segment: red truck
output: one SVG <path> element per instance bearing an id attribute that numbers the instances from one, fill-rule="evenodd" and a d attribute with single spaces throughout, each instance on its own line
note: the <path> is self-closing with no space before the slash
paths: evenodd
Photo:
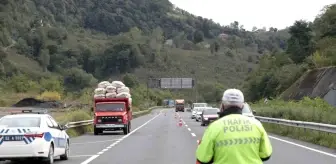
<path id="1" fill-rule="evenodd" d="M 131 128 L 132 112 L 132 103 L 131 105 L 128 98 L 94 98 L 94 107 L 92 107 L 92 111 L 94 112 L 94 119 L 93 123 L 94 127 L 94 135 L 98 135 L 98 134 L 103 132 L 104 131 L 115 131 L 122 130 L 124 134 L 128 134 L 129 133 Z"/>

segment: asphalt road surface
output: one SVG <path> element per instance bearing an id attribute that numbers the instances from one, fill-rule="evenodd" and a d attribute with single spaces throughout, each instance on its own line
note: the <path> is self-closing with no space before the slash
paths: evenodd
<path id="1" fill-rule="evenodd" d="M 179 112 L 177 118 L 175 118 L 175 112 L 171 109 L 158 109 L 147 115 L 137 118 L 132 121 L 132 132 L 127 135 L 119 134 L 114 133 L 96 136 L 89 134 L 71 139 L 71 154 L 69 160 L 65 161 L 55 161 L 56 164 L 195 164 L 195 153 L 197 146 L 197 140 L 201 138 L 206 127 L 200 126 L 200 123 L 190 118 L 191 112 Z M 336 164 L 336 151 L 307 143 L 279 136 L 271 135 L 270 137 L 273 145 L 273 154 L 270 160 L 266 164 Z M 181 118 L 182 126 L 179 126 L 179 115 Z"/>

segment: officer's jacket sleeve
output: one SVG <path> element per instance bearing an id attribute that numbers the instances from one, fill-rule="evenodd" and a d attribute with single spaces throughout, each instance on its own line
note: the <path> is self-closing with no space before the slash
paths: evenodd
<path id="1" fill-rule="evenodd" d="M 259 127 L 262 134 L 261 137 L 261 139 L 259 153 L 260 158 L 264 160 L 268 160 L 272 154 L 272 146 L 266 131 L 265 130 L 261 123 L 260 123 Z"/>
<path id="2" fill-rule="evenodd" d="M 199 162 L 204 163 L 210 163 L 213 159 L 214 155 L 215 141 L 216 133 L 214 123 L 209 125 L 203 136 L 200 144 L 197 149 L 196 153 L 196 157 Z"/>

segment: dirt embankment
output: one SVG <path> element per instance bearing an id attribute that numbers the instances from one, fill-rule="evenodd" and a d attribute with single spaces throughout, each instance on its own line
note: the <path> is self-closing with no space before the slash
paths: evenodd
<path id="1" fill-rule="evenodd" d="M 306 96 L 312 98 L 320 97 L 325 99 L 326 101 L 332 105 L 336 104 L 336 67 L 325 67 L 327 68 L 323 68 L 311 70 L 308 71 L 298 80 L 289 88 L 284 92 L 282 93 L 280 97 L 285 100 L 300 100 L 304 97 Z"/>

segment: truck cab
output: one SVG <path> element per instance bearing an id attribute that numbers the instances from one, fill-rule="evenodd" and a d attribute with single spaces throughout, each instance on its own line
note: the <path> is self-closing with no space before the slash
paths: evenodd
<path id="1" fill-rule="evenodd" d="M 94 108 L 93 106 L 92 110 L 94 113 L 94 119 L 93 123 L 94 127 L 94 135 L 98 135 L 99 133 L 103 133 L 103 131 L 115 131 L 122 130 L 124 134 L 128 134 L 129 133 L 131 128 L 132 112 L 131 105 L 128 98 L 95 98 L 94 101 Z"/>
<path id="2" fill-rule="evenodd" d="M 185 110 L 185 103 L 184 99 L 178 99 L 176 100 L 175 101 L 175 110 L 176 112 L 180 111 L 184 112 Z"/>

